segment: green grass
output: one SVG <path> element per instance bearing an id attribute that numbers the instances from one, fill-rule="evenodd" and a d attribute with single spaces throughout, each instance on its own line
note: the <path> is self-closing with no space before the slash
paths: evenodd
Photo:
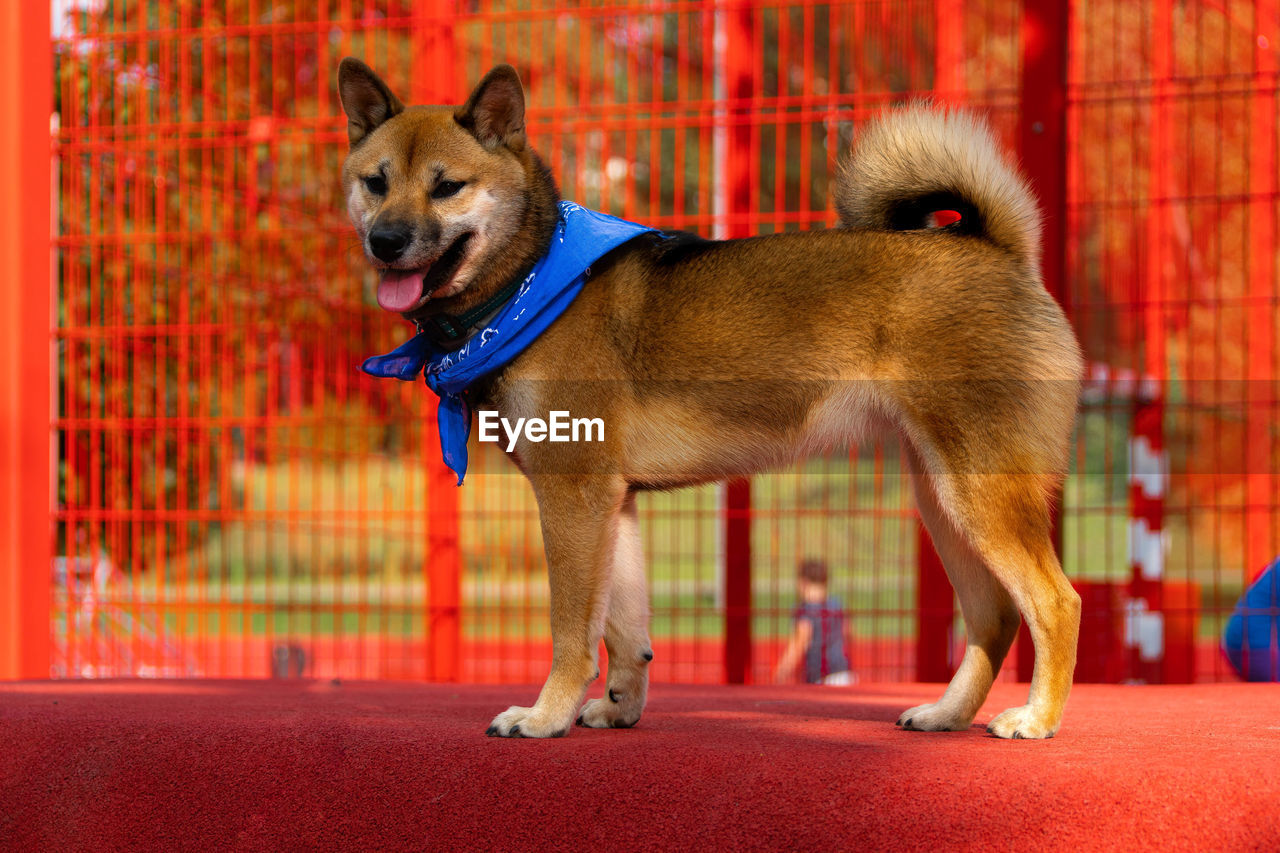
<path id="1" fill-rule="evenodd" d="M 131 594 L 166 611 L 166 603 L 207 600 L 225 602 L 225 611 L 182 626 L 170 615 L 171 630 L 327 633 L 351 633 L 359 629 L 409 635 L 422 631 L 420 613 L 430 599 L 423 574 L 428 539 L 425 472 L 393 459 L 372 457 L 322 464 L 296 459 L 289 464 L 245 467 L 237 483 L 243 519 L 212 526 L 202 546 L 167 563 L 164 571 L 136 578 Z M 917 522 L 894 448 L 818 459 L 752 480 L 754 514 L 752 545 L 755 628 L 762 637 L 789 630 L 796 562 L 805 556 L 822 556 L 832 568 L 832 590 L 853 614 L 856 630 L 869 636 L 895 635 L 915 604 Z M 546 607 L 546 580 L 536 506 L 527 482 L 489 448 L 476 452 L 466 486 L 459 491 L 464 607 L 517 613 Z M 718 488 L 709 486 L 639 497 L 657 636 L 718 635 L 722 627 L 716 586 L 721 547 Z M 1063 528 L 1066 569 L 1073 578 L 1120 581 L 1129 579 L 1126 482 L 1094 462 L 1110 452 L 1113 466 L 1123 472 L 1123 429 L 1086 413 L 1079 434 L 1091 466 L 1069 478 L 1064 498 Z M 1223 578 L 1209 544 L 1181 535 L 1174 518 L 1166 576 L 1200 583 L 1206 592 L 1204 606 L 1230 605 L 1240 593 L 1241 579 Z M 495 629 L 468 618 L 468 631 L 478 636 Z M 367 613 L 342 612 L 355 604 Z M 247 604 L 251 617 L 234 612 Z"/>

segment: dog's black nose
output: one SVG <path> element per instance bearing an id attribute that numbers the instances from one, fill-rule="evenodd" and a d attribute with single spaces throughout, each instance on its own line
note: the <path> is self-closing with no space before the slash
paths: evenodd
<path id="1" fill-rule="evenodd" d="M 369 248 L 374 257 L 385 263 L 391 263 L 399 259 L 411 241 L 411 233 L 408 228 L 400 226 L 388 226 L 375 228 L 369 232 L 368 237 Z"/>

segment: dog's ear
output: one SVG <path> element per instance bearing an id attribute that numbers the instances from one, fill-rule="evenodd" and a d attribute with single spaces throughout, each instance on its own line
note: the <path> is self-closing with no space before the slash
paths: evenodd
<path id="1" fill-rule="evenodd" d="M 524 144 L 525 114 L 524 92 L 516 71 L 511 65 L 501 64 L 489 71 L 472 93 L 466 103 L 455 112 L 455 120 L 472 134 L 487 148 L 503 145 L 518 151 Z"/>
<path id="2" fill-rule="evenodd" d="M 350 145 L 354 148 L 362 139 L 387 120 L 403 111 L 404 106 L 379 77 L 362 61 L 353 57 L 346 57 L 340 64 L 338 74 L 339 96 L 348 120 L 348 134 Z"/>

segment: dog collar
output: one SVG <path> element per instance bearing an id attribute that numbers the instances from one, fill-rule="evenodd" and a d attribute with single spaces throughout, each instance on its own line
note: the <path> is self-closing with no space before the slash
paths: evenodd
<path id="1" fill-rule="evenodd" d="M 481 330 L 485 321 L 493 317 L 503 305 L 517 293 L 525 276 L 519 276 L 492 297 L 479 306 L 460 315 L 437 314 L 428 316 L 415 321 L 418 331 L 427 335 L 433 344 L 442 351 L 452 351 L 464 346 L 470 336 Z"/>
<path id="2" fill-rule="evenodd" d="M 448 321 L 453 340 L 461 340 L 461 347 L 442 346 L 428 328 L 420 327 L 419 333 L 389 354 L 367 358 L 360 368 L 369 375 L 411 380 L 422 374 L 430 388 L 440 397 L 437 419 L 444 461 L 457 474 L 459 486 L 465 477 L 471 412 L 463 393 L 478 379 L 501 368 L 518 356 L 570 306 L 585 284 L 592 264 L 615 248 L 655 229 L 589 210 L 571 202 L 559 202 L 559 220 L 549 248 L 510 294 L 500 293 L 473 311 Z"/>

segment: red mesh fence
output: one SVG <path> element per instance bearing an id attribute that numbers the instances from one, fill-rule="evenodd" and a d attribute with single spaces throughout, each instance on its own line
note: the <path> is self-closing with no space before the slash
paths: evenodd
<path id="1" fill-rule="evenodd" d="M 1276 558 L 1280 543 L 1277 509 L 1277 200 L 1277 39 L 1280 5 L 1268 0 L 1246 3 L 1090 2 L 1073 7 L 1069 75 L 1068 303 L 1092 367 L 1077 439 L 1076 469 L 1065 498 L 1065 561 L 1071 576 L 1088 582 L 1095 609 L 1081 652 L 1093 651 L 1090 675 L 1099 679 L 1178 681 L 1232 677 L 1215 646 L 1242 588 Z M 1101 659 L 1101 650 L 1119 645 L 1127 652 Z"/>
<path id="2" fill-rule="evenodd" d="M 1011 149 L 1038 133 L 1019 105 L 1057 91 L 1064 99 L 1066 203 L 1045 212 L 1062 237 L 1061 292 L 1092 366 L 1061 514 L 1065 567 L 1086 598 L 1080 677 L 1169 681 L 1232 677 L 1214 651 L 1227 615 L 1248 580 L 1280 549 L 1276 501 L 1277 155 L 1277 3 L 1253 2 L 1027 4 L 1064 12 L 1065 32 L 1025 25 L 1022 4 L 1004 1 L 599 4 L 234 0 L 59 3 L 55 17 L 55 417 L 57 505 L 51 624 L 54 675 L 311 676 L 531 681 L 544 677 L 550 658 L 546 579 L 535 505 L 524 479 L 490 447 L 474 445 L 467 485 L 455 491 L 439 465 L 433 397 L 421 384 L 369 380 L 356 369 L 363 357 L 399 344 L 408 328 L 375 307 L 372 276 L 346 220 L 337 177 L 347 143 L 333 80 L 341 56 L 360 55 L 408 100 L 456 102 L 492 63 L 513 62 L 527 86 L 530 137 L 555 170 L 566 199 L 660 227 L 733 237 L 834 225 L 827 182 L 860 121 L 891 105 L 924 95 L 983 111 Z M 653 598 L 654 679 L 673 681 L 769 680 L 793 619 L 796 565 L 805 557 L 825 558 L 848 617 L 851 668 L 862 681 L 945 677 L 963 634 L 920 531 L 894 446 L 873 444 L 739 484 L 643 496 L 641 508 Z M 1025 59 L 1049 45 L 1068 48 L 1061 80 L 1023 74 Z"/>

